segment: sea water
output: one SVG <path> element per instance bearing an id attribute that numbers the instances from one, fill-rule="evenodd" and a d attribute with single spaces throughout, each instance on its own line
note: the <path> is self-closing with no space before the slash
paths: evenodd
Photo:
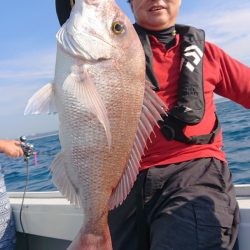
<path id="1" fill-rule="evenodd" d="M 60 145 L 57 132 L 54 134 L 48 134 L 31 139 L 27 142 L 34 144 L 37 155 L 37 163 L 32 156 L 27 164 L 23 159 L 12 159 L 8 158 L 3 155 L 0 155 L 0 162 L 5 178 L 6 185 L 8 191 L 23 191 L 26 184 L 27 177 L 28 175 L 28 191 L 48 191 L 57 190 L 52 182 L 49 167 L 55 156 L 60 150 Z M 233 180 L 235 184 L 243 184 L 250 183 L 250 110 L 245 109 L 239 105 L 232 102 L 223 100 L 216 103 L 217 108 L 217 112 L 223 131 L 224 143 L 224 147 L 223 149 L 226 153 L 230 168 L 233 174 Z"/>

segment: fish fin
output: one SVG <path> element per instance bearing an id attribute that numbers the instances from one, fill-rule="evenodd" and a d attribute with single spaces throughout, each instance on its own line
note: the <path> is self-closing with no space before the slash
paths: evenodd
<path id="1" fill-rule="evenodd" d="M 24 115 L 31 114 L 48 114 L 57 113 L 57 111 L 54 98 L 54 94 L 53 85 L 52 83 L 48 83 L 36 92 L 29 100 L 24 112 Z"/>
<path id="2" fill-rule="evenodd" d="M 73 94 L 74 97 L 84 106 L 92 113 L 95 115 L 103 126 L 105 131 L 108 143 L 109 149 L 111 146 L 111 139 L 112 141 L 111 134 L 110 125 L 107 111 L 104 103 L 102 100 L 90 75 L 84 67 L 76 66 L 75 70 L 66 78 L 63 85 L 63 89 L 68 92 Z"/>
<path id="3" fill-rule="evenodd" d="M 112 209 L 116 207 L 121 204 L 125 199 L 133 186 L 137 176 L 139 172 L 140 162 L 141 158 L 144 153 L 144 150 L 147 145 L 148 138 L 151 142 L 150 136 L 155 126 L 159 126 L 157 121 L 162 120 L 161 114 L 164 114 L 166 110 L 166 106 L 152 89 L 152 84 L 146 81 L 142 110 L 136 134 L 135 139 L 130 157 L 128 161 L 128 165 L 125 170 L 119 182 L 111 196 L 109 202 L 109 208 Z"/>
<path id="4" fill-rule="evenodd" d="M 85 233 L 83 228 L 81 228 L 81 229 L 75 238 L 72 242 L 67 249 L 68 250 L 78 250 L 82 249 L 87 250 L 113 250 L 112 245 L 109 227 L 108 228 L 108 223 L 105 228 L 105 231 L 101 233 L 95 233 L 97 234 L 91 233 Z"/>
<path id="5" fill-rule="evenodd" d="M 52 180 L 53 182 L 58 188 L 62 194 L 62 195 L 66 197 L 70 202 L 78 207 L 80 207 L 80 198 L 77 190 L 73 183 L 67 174 L 67 169 L 65 163 L 66 165 L 64 158 L 64 154 L 61 152 L 56 155 L 56 156 L 54 160 L 51 165 L 50 169 L 52 173 Z"/>

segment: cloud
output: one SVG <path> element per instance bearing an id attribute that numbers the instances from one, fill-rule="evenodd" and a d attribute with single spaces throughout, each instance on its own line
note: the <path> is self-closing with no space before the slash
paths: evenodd
<path id="1" fill-rule="evenodd" d="M 58 129 L 58 116 L 56 115 L 33 115 L 25 116 L 22 114 L 16 114 L 15 116 L 11 115 L 5 116 L 1 116 L 1 125 L 0 138 L 3 139 L 19 138 L 22 135 L 33 135 L 38 133 L 42 133 L 59 130 Z"/>
<path id="2" fill-rule="evenodd" d="M 50 50 L 48 51 L 43 51 L 32 53 L 26 56 L 21 56 L 17 58 L 13 59 L 0 60 L 0 91 L 2 95 L 0 99 L 0 112 L 1 116 L 7 114 L 11 114 L 20 113 L 20 110 L 23 109 L 29 97 L 40 87 L 49 81 L 53 79 L 55 60 L 55 52 Z M 8 109 L 5 108 L 8 104 Z"/>
<path id="3" fill-rule="evenodd" d="M 44 132 L 56 130 L 58 129 L 58 125 L 57 116 L 47 115 L 30 115 L 24 116 L 25 107 L 29 98 L 34 94 L 36 90 L 40 88 L 43 84 L 38 83 L 32 87 L 32 85 L 22 86 L 19 84 L 11 84 L 9 87 L 5 86 L 0 86 L 0 91 L 2 94 L 0 101 L 0 113 L 1 121 L 0 138 L 17 138 L 23 134 L 27 135 Z"/>
<path id="4" fill-rule="evenodd" d="M 17 58 L 11 59 L 4 59 L 0 60 L 0 82 L 3 83 L 7 80 L 13 82 L 13 81 L 18 82 L 21 84 L 25 84 L 24 79 L 30 82 L 36 80 L 40 79 L 49 78 L 53 76 L 55 61 L 55 50 L 49 50 L 45 51 L 34 52 L 27 55 L 22 55 Z"/>
<path id="5" fill-rule="evenodd" d="M 191 25 L 202 28 L 206 31 L 206 39 L 220 46 L 228 53 L 232 56 L 241 61 L 245 63 L 250 64 L 250 53 L 249 49 L 250 39 L 249 31 L 250 15 L 249 16 L 250 9 L 250 5 L 249 1 L 242 1 L 238 4 L 234 1 L 214 1 L 203 8 L 195 9 L 187 13 L 183 13 L 180 17 L 179 22 L 184 23 L 188 23 Z"/>
<path id="6" fill-rule="evenodd" d="M 14 59 L 4 59 L 0 60 L 0 91 L 1 95 L 0 102 L 0 111 L 1 123 L 0 138 L 9 138 L 18 137 L 23 134 L 29 134 L 39 132 L 45 132 L 57 129 L 57 117 L 42 115 L 44 116 L 24 116 L 23 113 L 28 100 L 38 89 L 53 79 L 55 60 L 55 50 L 48 50 L 44 51 L 35 52 L 25 55 L 21 55 Z"/>
<path id="7" fill-rule="evenodd" d="M 16 54 L 16 50 L 13 49 L 14 58 L 10 56 L 12 50 L 1 53 L 0 58 L 0 91 L 1 95 L 0 102 L 0 114 L 1 120 L 0 137 L 10 137 L 24 133 L 48 131 L 53 130 L 57 127 L 56 117 L 38 116 L 30 116 L 24 117 L 23 113 L 26 103 L 33 93 L 45 84 L 53 79 L 55 60 L 55 46 L 54 41 L 48 42 L 49 37 L 44 40 L 44 35 L 35 39 L 39 40 L 44 47 L 51 46 L 47 49 L 35 51 L 34 42 L 27 43 L 27 38 L 31 33 L 25 35 L 25 39 L 14 34 L 19 46 L 18 55 Z M 187 0 L 183 2 L 185 13 L 181 11 L 178 22 L 191 25 L 202 28 L 206 31 L 206 39 L 218 45 L 235 58 L 245 63 L 250 64 L 250 50 L 249 52 L 250 36 L 249 28 L 250 18 L 250 4 L 249 0 L 238 1 L 232 0 L 223 1 L 219 0 L 206 1 L 194 0 Z M 133 21 L 129 5 L 124 1 L 117 1 Z M 25 43 L 29 45 L 26 51 Z M 23 51 L 22 55 L 20 52 L 21 48 Z M 51 31 L 46 30 L 45 34 Z M 8 58 L 3 58 L 3 56 L 8 56 Z M 9 40 L 6 44 L 11 43 Z M 53 23 L 50 19 L 50 24 Z"/>

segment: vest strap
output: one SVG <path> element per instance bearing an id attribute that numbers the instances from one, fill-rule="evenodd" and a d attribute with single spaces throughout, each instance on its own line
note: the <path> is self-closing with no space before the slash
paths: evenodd
<path id="1" fill-rule="evenodd" d="M 164 117 L 164 121 L 159 122 L 162 132 L 168 140 L 175 140 L 189 144 L 208 144 L 213 142 L 214 138 L 220 131 L 220 125 L 217 116 L 213 131 L 209 134 L 189 137 L 186 136 L 183 131 L 186 126 L 198 124 L 203 118 L 205 111 L 204 82 L 203 75 L 203 60 L 205 41 L 205 34 L 203 30 L 200 30 L 190 26 L 176 24 L 175 26 L 177 33 L 179 33 L 181 37 L 181 53 L 183 61 L 181 66 L 180 79 L 177 98 L 176 105 L 169 110 L 167 116 Z M 155 91 L 160 91 L 159 86 L 153 67 L 152 58 L 153 56 L 148 35 L 144 29 L 137 24 L 133 24 L 139 36 L 145 53 L 146 63 L 146 74 L 147 78 L 153 85 Z"/>
<path id="2" fill-rule="evenodd" d="M 171 140 L 176 140 L 184 143 L 191 144 L 200 145 L 205 144 L 209 144 L 213 143 L 214 139 L 218 134 L 220 130 L 221 127 L 218 119 L 216 113 L 216 121 L 213 129 L 211 133 L 202 135 L 188 137 L 184 134 L 183 130 L 185 126 L 186 128 L 186 123 L 183 122 L 170 115 L 167 115 L 163 117 L 163 121 L 160 121 L 159 123 L 161 130 L 161 131 L 166 138 L 166 139 Z"/>

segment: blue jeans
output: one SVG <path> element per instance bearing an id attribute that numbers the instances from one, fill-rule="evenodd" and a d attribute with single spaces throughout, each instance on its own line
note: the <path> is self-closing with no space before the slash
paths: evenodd
<path id="1" fill-rule="evenodd" d="M 15 223 L 11 208 L 9 198 L 7 193 L 3 175 L 1 169 L 0 170 L 0 250 L 14 250 L 16 241 L 16 236 Z"/>

